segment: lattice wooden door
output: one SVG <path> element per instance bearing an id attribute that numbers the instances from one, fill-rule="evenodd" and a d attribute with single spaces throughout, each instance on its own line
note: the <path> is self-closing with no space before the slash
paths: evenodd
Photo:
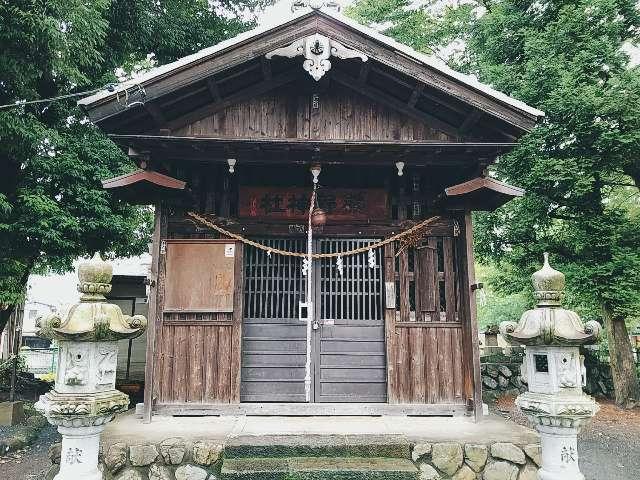
<path id="1" fill-rule="evenodd" d="M 366 254 L 344 258 L 343 274 L 339 274 L 334 260 L 314 261 L 314 303 L 317 326 L 313 331 L 312 344 L 312 402 L 386 402 L 386 376 L 382 264 L 382 251 L 375 251 L 375 266 L 370 266 Z M 245 257 L 245 290 L 242 353 L 241 402 L 305 402 L 304 382 L 306 355 L 306 324 L 299 319 L 298 304 L 303 298 L 307 280 L 301 274 L 301 258 L 273 255 L 269 258 L 265 252 L 248 246 Z M 370 244 L 374 240 L 358 239 L 321 239 L 315 241 L 314 251 L 328 252 L 343 251 Z M 307 242 L 301 239 L 263 239 L 260 243 L 287 250 L 304 251 Z"/>

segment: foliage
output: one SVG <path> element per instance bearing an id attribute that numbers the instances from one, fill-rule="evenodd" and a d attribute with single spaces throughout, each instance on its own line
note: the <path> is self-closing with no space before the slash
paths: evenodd
<path id="1" fill-rule="evenodd" d="M 501 278 L 494 278 L 497 291 L 507 294 L 529 290 L 529 275 L 539 267 L 543 251 L 551 251 L 553 264 L 568 275 L 568 303 L 590 317 L 599 317 L 603 305 L 626 318 L 636 317 L 640 303 L 640 236 L 637 151 L 640 147 L 640 112 L 636 107 L 640 98 L 640 69 L 631 66 L 624 47 L 629 42 L 635 42 L 640 31 L 640 15 L 631 0 L 534 1 L 504 0 L 488 2 L 465 2 L 434 8 L 434 2 L 416 3 L 400 0 L 359 0 L 348 12 L 355 17 L 383 27 L 386 33 L 412 44 L 420 50 L 433 52 L 451 43 L 455 37 L 465 42 L 464 68 L 486 82 L 545 111 L 547 116 L 532 133 L 524 137 L 515 152 L 501 158 L 493 172 L 497 177 L 525 188 L 528 194 L 491 214 L 475 215 L 478 257 L 486 263 L 499 261 Z"/>
<path id="2" fill-rule="evenodd" d="M 478 292 L 477 297 L 478 322 L 481 331 L 491 325 L 498 325 L 504 321 L 518 321 L 524 311 L 532 307 L 532 297 L 523 292 L 518 291 L 514 293 L 505 294 L 496 289 L 496 285 L 500 283 L 502 279 L 497 268 L 492 265 L 486 265 L 478 264 L 476 267 L 476 277 L 479 282 L 483 283 L 483 289 Z"/>
<path id="3" fill-rule="evenodd" d="M 637 322 L 640 303 L 640 225 L 638 214 L 640 178 L 640 109 L 640 67 L 630 65 L 627 46 L 637 43 L 640 32 L 640 14 L 634 0 L 522 0 L 464 1 L 435 11 L 431 2 L 423 4 L 399 0 L 383 0 L 384 8 L 375 0 L 358 0 L 350 13 L 383 27 L 387 33 L 402 38 L 404 25 L 411 25 L 412 35 L 419 49 L 437 51 L 434 45 L 447 46 L 458 28 L 467 53 L 452 59 L 481 80 L 546 112 L 544 120 L 509 154 L 499 159 L 491 174 L 527 189 L 527 195 L 490 214 L 476 214 L 476 246 L 479 260 L 498 263 L 501 280 L 495 282 L 496 290 L 510 294 L 527 289 L 528 276 L 539 267 L 543 251 L 552 253 L 552 264 L 568 276 L 567 304 L 590 318 L 602 318 L 607 328 L 617 403 L 631 405 L 640 400 L 640 385 L 633 381 L 632 358 L 625 322 Z"/>
<path id="4" fill-rule="evenodd" d="M 68 270 L 75 258 L 97 251 L 118 255 L 136 254 L 145 250 L 150 231 L 149 209 L 129 206 L 113 198 L 101 188 L 100 180 L 128 172 L 133 166 L 122 152 L 88 121 L 73 99 L 0 110 L 0 158 L 3 176 L 0 180 L 0 304 L 16 304 L 23 298 L 27 277 L 33 270 Z M 116 70 L 129 75 L 148 59 L 164 63 L 194 52 L 244 30 L 254 24 L 253 10 L 263 4 L 261 0 L 244 0 L 213 3 L 203 0 L 184 2 L 176 0 L 96 0 L 89 2 L 74 0 L 14 0 L 0 4 L 0 105 L 67 94 L 100 87 L 116 80 Z"/>
<path id="5" fill-rule="evenodd" d="M 10 385 L 11 379 L 11 374 L 13 366 L 13 358 L 0 362 L 0 386 L 8 389 Z M 26 360 L 22 355 L 17 356 L 16 371 L 17 373 L 26 372 L 28 371 Z"/>

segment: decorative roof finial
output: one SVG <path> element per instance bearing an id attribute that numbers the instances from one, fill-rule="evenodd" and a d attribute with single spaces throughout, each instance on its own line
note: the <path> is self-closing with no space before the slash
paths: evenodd
<path id="1" fill-rule="evenodd" d="M 83 294 L 81 298 L 82 301 L 105 301 L 104 295 L 111 291 L 111 282 L 113 270 L 111 265 L 103 260 L 97 251 L 90 260 L 83 262 L 79 264 L 77 273 L 78 277 L 78 291 Z"/>
<path id="2" fill-rule="evenodd" d="M 125 316 L 118 305 L 109 303 L 104 296 L 111 291 L 112 267 L 108 262 L 104 262 L 97 252 L 92 259 L 80 263 L 77 270 L 78 280 L 78 291 L 82 293 L 80 302 L 70 307 L 64 314 L 52 313 L 36 319 L 36 325 L 38 329 L 38 335 L 46 338 L 67 341 L 85 342 L 112 341 L 137 337 L 143 333 L 148 322 L 143 315 Z"/>
<path id="3" fill-rule="evenodd" d="M 296 13 L 296 11 L 307 7 L 315 10 L 319 10 L 323 8 L 329 9 L 338 12 L 340 11 L 340 5 L 336 2 L 332 0 L 294 0 L 291 5 L 291 11 Z"/>
<path id="4" fill-rule="evenodd" d="M 553 306 L 560 306 L 565 288 L 565 275 L 551 267 L 549 263 L 549 255 L 546 251 L 544 254 L 544 262 L 543 267 L 532 275 L 532 282 L 534 290 L 534 296 L 538 302 L 538 307 Z"/>
<path id="5" fill-rule="evenodd" d="M 590 321 L 584 324 L 575 312 L 562 308 L 561 303 L 565 288 L 565 275 L 549 266 L 549 255 L 545 252 L 543 267 L 532 275 L 532 282 L 534 289 L 534 295 L 538 302 L 536 308 L 525 312 L 518 323 L 508 321 L 500 323 L 500 331 L 511 342 L 524 345 L 553 345 L 558 346 L 579 345 L 593 343 L 597 340 L 602 327 L 595 321 Z"/>

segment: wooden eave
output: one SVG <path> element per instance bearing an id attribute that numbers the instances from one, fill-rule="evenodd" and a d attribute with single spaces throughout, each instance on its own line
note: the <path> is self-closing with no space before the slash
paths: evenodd
<path id="1" fill-rule="evenodd" d="M 111 139 L 125 151 L 131 149 L 144 157 L 148 156 L 156 161 L 183 162 L 225 162 L 229 158 L 235 158 L 239 165 L 246 163 L 252 164 L 261 163 L 275 164 L 321 162 L 327 164 L 349 164 L 392 165 L 399 160 L 414 166 L 438 165 L 449 166 L 491 164 L 497 156 L 509 152 L 517 144 L 510 142 L 497 143 L 477 142 L 464 142 L 460 143 L 427 141 L 423 142 L 409 141 L 377 141 L 319 140 L 289 138 L 285 139 L 209 137 L 189 137 L 146 135 L 110 135 Z"/>
<path id="2" fill-rule="evenodd" d="M 447 207 L 455 209 L 462 208 L 466 209 L 492 211 L 498 208 L 514 198 L 524 196 L 525 190 L 499 181 L 489 177 L 477 177 L 459 184 L 448 187 L 445 190 L 446 199 L 445 200 Z"/>
<path id="3" fill-rule="evenodd" d="M 186 193 L 186 182 L 174 178 L 151 170 L 137 170 L 133 172 L 101 181 L 103 188 L 112 192 L 116 197 L 127 201 L 130 203 L 141 203 L 145 204 L 150 203 L 155 199 L 170 197 L 180 197 Z"/>
<path id="4" fill-rule="evenodd" d="M 353 23 L 321 11 L 312 11 L 273 28 L 242 36 L 237 40 L 223 43 L 223 48 L 212 49 L 210 54 L 195 54 L 175 63 L 175 67 L 167 68 L 160 67 L 160 72 L 127 87 L 132 107 L 123 106 L 123 92 L 95 95 L 79 103 L 93 120 L 109 133 L 147 133 L 166 128 L 174 129 L 241 100 L 296 81 L 309 80 L 300 58 L 265 60 L 265 54 L 310 34 L 320 33 L 367 54 L 370 60 L 366 62 L 332 59 L 332 68 L 326 77 L 417 118 L 428 121 L 450 134 L 455 133 L 461 138 L 472 138 L 475 126 L 484 126 L 501 134 L 499 138 L 513 140 L 532 128 L 542 112 L 521 108 L 516 101 L 510 102 L 506 96 L 461 80 L 459 75 L 421 62 L 418 53 L 407 55 L 407 48 Z"/>

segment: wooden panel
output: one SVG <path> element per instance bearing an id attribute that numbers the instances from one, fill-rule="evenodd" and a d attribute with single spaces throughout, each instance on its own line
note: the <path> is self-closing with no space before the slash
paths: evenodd
<path id="1" fill-rule="evenodd" d="M 384 105 L 373 102 L 368 98 L 340 85 L 333 84 L 325 92 L 302 95 L 293 94 L 290 87 L 278 89 L 243 101 L 223 109 L 207 117 L 175 130 L 174 135 L 195 136 L 221 136 L 251 138 L 301 138 L 355 140 L 396 140 L 407 141 L 430 140 L 450 141 L 452 137 L 428 124 Z M 313 108 L 315 94 L 317 108 Z"/>
<path id="2" fill-rule="evenodd" d="M 167 241 L 166 250 L 166 282 L 163 312 L 172 311 L 199 312 L 233 312 L 233 302 L 235 257 L 235 244 L 216 241 L 187 242 Z M 232 249 L 229 254 L 229 245 Z"/>
<path id="3" fill-rule="evenodd" d="M 174 403 L 238 403 L 234 399 L 231 355 L 233 338 L 231 325 L 198 325 L 195 318 L 188 318 L 184 325 L 174 324 L 162 326 L 161 331 L 162 342 L 157 345 L 158 354 L 157 374 L 159 378 L 158 401 L 163 404 Z"/>
<path id="4" fill-rule="evenodd" d="M 387 327 L 394 329 L 392 348 L 388 347 L 389 365 L 393 365 L 393 381 L 390 385 L 389 399 L 395 403 L 414 403 L 463 405 L 467 404 L 466 387 L 466 377 L 468 358 L 463 349 L 463 325 L 461 321 L 464 315 L 458 297 L 461 266 L 454 247 L 458 239 L 454 235 L 439 236 L 428 236 L 416 247 L 403 248 L 397 259 L 398 273 L 392 272 L 396 262 L 388 258 L 387 272 L 395 274 L 399 291 L 397 308 L 389 309 L 392 320 Z"/>
<path id="5" fill-rule="evenodd" d="M 426 321 L 420 328 L 397 327 L 397 347 L 395 351 L 398 359 L 395 365 L 397 376 L 396 391 L 397 403 L 421 403 L 434 404 L 443 403 L 462 404 L 466 403 L 463 392 L 464 376 L 462 342 L 462 328 L 433 327 Z"/>

